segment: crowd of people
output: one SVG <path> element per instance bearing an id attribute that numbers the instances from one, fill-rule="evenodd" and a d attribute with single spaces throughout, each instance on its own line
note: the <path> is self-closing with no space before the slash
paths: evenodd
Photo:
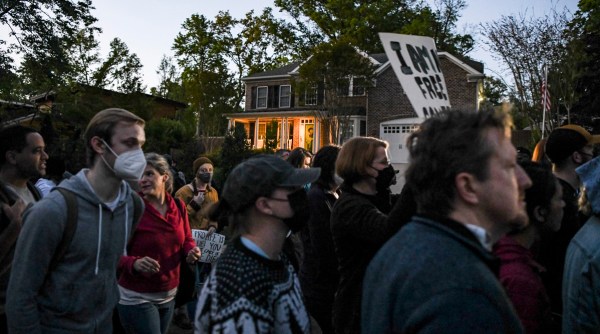
<path id="1" fill-rule="evenodd" d="M 391 193 L 397 177 L 388 155 L 388 143 L 374 137 L 355 137 L 341 145 L 324 145 L 315 153 L 302 147 L 253 156 L 232 169 L 221 188 L 212 181 L 216 165 L 205 155 L 194 159 L 190 183 L 176 170 L 171 156 L 141 150 L 145 140 L 144 121 L 127 110 L 112 108 L 98 112 L 90 121 L 84 135 L 88 167 L 73 175 L 64 172 L 64 163 L 46 154 L 44 140 L 37 130 L 18 125 L 0 129 L 0 333 L 167 333 L 171 323 L 202 333 L 600 333 L 600 159 L 595 156 L 594 145 L 600 143 L 600 137 L 572 123 L 555 129 L 533 151 L 514 147 L 511 140 L 512 119 L 502 111 L 446 111 L 425 120 L 407 141 L 410 158 L 401 193 Z M 213 263 L 204 258 L 195 231 L 204 238 L 223 234 L 227 244 Z"/>

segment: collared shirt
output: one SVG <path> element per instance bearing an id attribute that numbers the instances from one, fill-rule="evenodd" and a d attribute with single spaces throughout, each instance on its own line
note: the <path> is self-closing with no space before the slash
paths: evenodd
<path id="1" fill-rule="evenodd" d="M 464 224 L 466 228 L 470 230 L 485 249 L 489 251 L 492 251 L 492 243 L 490 235 L 489 235 L 485 229 L 479 226 L 471 224 Z"/>
<path id="2" fill-rule="evenodd" d="M 267 259 L 270 259 L 266 253 L 257 245 L 252 241 L 249 239 L 242 236 L 243 237 L 240 237 L 242 244 L 247 248 L 257 254 Z"/>

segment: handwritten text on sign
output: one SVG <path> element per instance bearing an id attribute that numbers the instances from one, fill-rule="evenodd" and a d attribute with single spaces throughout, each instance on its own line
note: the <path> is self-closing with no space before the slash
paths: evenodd
<path id="1" fill-rule="evenodd" d="M 391 65 L 414 109 L 420 118 L 430 117 L 450 107 L 450 103 L 444 77 L 441 70 L 434 41 L 429 37 L 396 34 L 392 33 L 379 33 L 384 48 Z"/>
<path id="2" fill-rule="evenodd" d="M 192 229 L 191 232 L 196 244 L 201 250 L 202 254 L 201 255 L 200 262 L 211 263 L 215 261 L 220 255 L 223 250 L 225 241 L 225 236 L 221 234 L 214 233 L 207 237 L 207 230 L 202 230 Z"/>

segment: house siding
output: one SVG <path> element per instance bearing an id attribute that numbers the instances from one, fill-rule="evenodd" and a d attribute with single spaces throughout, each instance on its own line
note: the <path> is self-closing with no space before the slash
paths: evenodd
<path id="1" fill-rule="evenodd" d="M 392 67 L 390 66 L 377 76 L 376 87 L 370 88 L 368 95 L 367 122 L 367 136 L 380 137 L 380 123 L 391 120 L 401 118 L 408 118 L 417 117 L 394 72 Z M 476 110 L 477 104 L 476 91 L 477 93 L 477 82 L 468 82 L 467 77 L 467 72 L 444 57 L 440 57 L 440 63 L 444 76 L 451 104 L 454 109 Z"/>

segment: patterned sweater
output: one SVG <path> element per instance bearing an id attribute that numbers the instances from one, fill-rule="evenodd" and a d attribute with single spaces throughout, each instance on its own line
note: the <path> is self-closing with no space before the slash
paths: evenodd
<path id="1" fill-rule="evenodd" d="M 298 279 L 288 259 L 282 253 L 282 259 L 278 261 L 269 260 L 255 253 L 244 246 L 238 237 L 232 243 L 221 256 L 212 271 L 203 289 L 199 298 L 195 320 L 195 326 L 196 332 L 205 333 L 310 333 L 310 321 L 304 303 Z"/>

